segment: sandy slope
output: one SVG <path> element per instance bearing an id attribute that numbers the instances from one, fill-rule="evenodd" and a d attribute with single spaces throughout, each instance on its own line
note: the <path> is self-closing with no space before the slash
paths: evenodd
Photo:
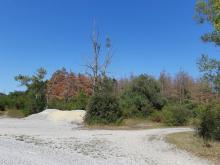
<path id="1" fill-rule="evenodd" d="M 116 131 L 108 130 L 81 130 L 79 125 L 61 121 L 53 121 L 36 118 L 30 119 L 0 119 L 0 165 L 79 165 L 87 165 L 89 164 L 94 165 L 98 164 L 103 165 L 107 164 L 112 165 L 137 165 L 191 165 L 205 165 L 209 163 L 185 152 L 177 150 L 172 146 L 164 142 L 163 137 L 168 134 L 176 132 L 189 131 L 189 128 L 171 128 L 133 131 L 125 130 Z"/>
<path id="2" fill-rule="evenodd" d="M 63 111 L 55 109 L 48 109 L 37 114 L 33 114 L 24 119 L 26 120 L 47 120 L 55 122 L 63 121 L 64 122 L 71 122 L 80 124 L 83 123 L 83 122 L 86 112 L 85 110 L 81 110 Z"/>

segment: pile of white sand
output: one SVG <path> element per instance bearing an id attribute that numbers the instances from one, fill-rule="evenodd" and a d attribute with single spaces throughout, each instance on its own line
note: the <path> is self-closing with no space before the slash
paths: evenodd
<path id="1" fill-rule="evenodd" d="M 26 120 L 34 120 L 32 119 L 39 120 L 48 120 L 56 122 L 61 121 L 74 123 L 81 124 L 83 123 L 84 117 L 86 113 L 86 111 L 82 110 L 77 110 L 63 111 L 55 109 L 47 109 L 37 114 L 34 114 L 26 118 Z"/>

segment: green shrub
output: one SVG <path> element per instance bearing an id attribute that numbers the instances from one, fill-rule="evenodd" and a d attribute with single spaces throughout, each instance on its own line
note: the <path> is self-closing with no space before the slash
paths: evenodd
<path id="1" fill-rule="evenodd" d="M 189 117 L 194 118 L 196 118 L 198 115 L 198 111 L 201 107 L 202 109 L 202 105 L 199 105 L 198 103 L 190 101 L 189 101 L 183 105 L 188 111 L 189 115 Z"/>
<path id="2" fill-rule="evenodd" d="M 189 110 L 183 106 L 179 105 L 180 106 L 176 105 L 172 105 L 174 106 L 169 106 L 164 109 L 163 112 L 164 122 L 167 124 L 171 126 L 179 126 L 186 125 L 188 121 L 188 120 L 190 117 L 190 110 Z"/>
<path id="3" fill-rule="evenodd" d="M 31 111 L 27 109 L 23 109 L 21 110 L 25 117 L 29 116 L 31 113 Z"/>
<path id="4" fill-rule="evenodd" d="M 65 109 L 65 104 L 64 100 L 56 99 L 55 98 L 50 100 L 49 101 L 47 107 L 50 109 L 54 109 L 65 110 L 66 108 Z"/>
<path id="5" fill-rule="evenodd" d="M 123 93 L 120 99 L 120 103 L 121 107 L 123 110 L 123 115 L 128 118 L 133 117 L 146 117 L 148 116 L 156 109 L 160 110 L 165 105 L 166 101 L 166 99 L 161 95 L 160 90 L 160 86 L 158 82 L 152 77 L 147 75 L 140 75 L 132 80 L 132 82 L 125 88 Z"/>
<path id="6" fill-rule="evenodd" d="M 190 119 L 189 120 L 189 125 L 191 125 L 197 127 L 198 127 L 198 126 L 200 123 L 201 119 L 200 119 L 203 112 L 205 111 L 206 107 L 202 104 L 199 105 L 192 110 L 193 114 L 192 112 Z"/>
<path id="7" fill-rule="evenodd" d="M 7 95 L 7 108 L 12 109 L 16 109 L 20 110 L 25 108 L 25 107 L 29 101 L 29 98 L 26 92 L 22 92 L 17 91 L 9 93 L 9 95 Z"/>
<path id="8" fill-rule="evenodd" d="M 83 92 L 82 91 L 80 92 L 75 96 L 73 98 L 66 102 L 64 100 L 56 99 L 51 99 L 48 103 L 48 108 L 52 109 L 67 110 L 72 110 L 81 109 L 85 110 L 88 103 L 89 96 L 88 96 Z"/>
<path id="9" fill-rule="evenodd" d="M 0 95 L 0 111 L 5 111 L 8 105 L 8 96 L 6 95 L 2 95 L 4 94 Z"/>
<path id="10" fill-rule="evenodd" d="M 71 101 L 70 105 L 70 109 L 80 109 L 85 110 L 88 103 L 89 96 L 88 96 L 82 91 L 78 93 Z"/>
<path id="11" fill-rule="evenodd" d="M 206 141 L 213 139 L 220 140 L 220 107 L 218 106 L 207 106 L 205 110 L 203 110 L 200 116 L 200 122 L 198 126 L 197 127 L 197 131 L 199 135 L 200 136 Z"/>
<path id="12" fill-rule="evenodd" d="M 25 109 L 29 110 L 30 114 L 29 115 L 36 113 L 38 113 L 42 111 L 46 108 L 46 100 L 45 95 L 40 96 L 36 98 L 36 96 L 32 93 L 28 93 L 26 99 L 28 100 L 25 103 L 24 109 Z"/>
<path id="13" fill-rule="evenodd" d="M 120 109 L 119 104 L 117 100 L 114 96 L 105 94 L 101 94 L 99 93 L 97 94 L 96 94 L 90 98 L 87 108 L 87 114 L 86 112 L 85 122 L 88 124 L 107 124 L 116 123 L 120 122 L 122 118 L 122 114 Z"/>
<path id="14" fill-rule="evenodd" d="M 152 121 L 160 123 L 164 121 L 164 117 L 162 111 L 154 111 L 150 116 L 150 120 L 152 120 Z"/>
<path id="15" fill-rule="evenodd" d="M 0 111 L 5 111 L 5 105 L 0 103 Z"/>
<path id="16" fill-rule="evenodd" d="M 154 109 L 151 103 L 144 97 L 140 95 L 133 93 L 127 93 L 122 96 L 120 100 L 120 105 L 122 108 L 123 116 L 127 118 L 139 117 L 140 118 L 149 116 L 153 111 Z"/>
<path id="17" fill-rule="evenodd" d="M 5 107 L 6 107 L 5 103 L 2 97 L 0 97 L 0 111 L 5 111 Z"/>

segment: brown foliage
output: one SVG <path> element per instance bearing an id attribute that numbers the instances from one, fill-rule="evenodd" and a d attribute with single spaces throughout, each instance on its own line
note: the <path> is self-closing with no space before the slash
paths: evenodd
<path id="1" fill-rule="evenodd" d="M 210 88 L 210 84 L 209 84 L 203 80 L 196 80 L 194 79 L 184 71 L 180 71 L 173 77 L 172 77 L 168 74 L 165 72 L 160 73 L 159 81 L 161 85 L 161 91 L 164 96 L 169 99 L 179 102 L 180 104 L 184 102 L 184 100 L 189 100 L 200 103 L 206 103 L 210 101 L 211 100 L 216 99 L 216 94 L 213 94 Z"/>
<path id="2" fill-rule="evenodd" d="M 50 80 L 48 81 L 47 86 L 47 98 L 48 100 L 55 99 L 63 100 L 67 101 L 73 97 L 73 96 L 77 95 L 80 91 L 84 91 L 86 95 L 91 95 L 92 91 L 92 84 L 90 79 L 86 76 L 81 74 L 77 75 L 76 76 L 73 72 L 69 72 L 64 68 L 60 69 L 62 70 L 57 70 L 52 76 Z"/>

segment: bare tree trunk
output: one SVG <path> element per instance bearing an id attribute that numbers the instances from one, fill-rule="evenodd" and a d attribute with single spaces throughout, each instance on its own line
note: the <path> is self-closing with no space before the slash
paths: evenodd
<path id="1" fill-rule="evenodd" d="M 107 53 L 104 57 L 104 62 L 102 63 L 100 58 L 101 54 L 100 52 L 101 48 L 101 44 L 99 40 L 99 33 L 96 29 L 93 31 L 92 38 L 92 50 L 93 48 L 92 62 L 86 64 L 86 67 L 89 71 L 89 73 L 86 73 L 92 78 L 93 86 L 93 95 L 99 88 L 99 80 L 103 81 L 102 80 L 104 76 L 105 77 L 107 73 L 107 69 L 109 65 L 111 62 L 112 54 L 112 50 L 111 43 L 109 38 L 106 39 L 106 43 Z"/>

